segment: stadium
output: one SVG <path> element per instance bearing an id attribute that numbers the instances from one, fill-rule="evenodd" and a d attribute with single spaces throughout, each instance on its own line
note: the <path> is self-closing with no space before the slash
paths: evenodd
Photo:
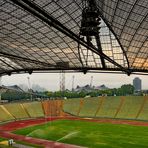
<path id="1" fill-rule="evenodd" d="M 66 90 L 63 84 L 64 78 L 64 73 L 97 73 L 123 75 L 148 75 L 148 0 L 80 0 L 0 0 L 0 77 L 15 75 L 38 73 L 60 73 L 62 77 L 61 80 L 61 91 Z M 119 96 L 113 95 L 101 95 L 94 97 L 89 96 L 76 98 L 66 98 L 64 95 L 58 98 L 47 98 L 35 100 L 32 98 L 35 94 L 30 91 L 31 99 L 20 101 L 20 100 L 8 102 L 1 100 L 0 109 L 0 147 L 4 148 L 11 147 L 29 148 L 33 147 L 58 148 L 77 148 L 81 147 L 98 148 L 148 148 L 148 94 L 139 95 L 120 94 Z M 0 94 L 8 90 L 14 91 L 18 93 L 23 91 L 18 86 L 12 87 L 0 86 Z"/>

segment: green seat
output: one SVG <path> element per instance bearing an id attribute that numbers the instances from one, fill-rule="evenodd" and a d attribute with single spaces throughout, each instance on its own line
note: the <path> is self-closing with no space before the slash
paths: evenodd
<path id="1" fill-rule="evenodd" d="M 28 112 L 29 116 L 34 118 L 39 117 L 44 117 L 44 113 L 41 102 L 32 102 L 30 103 L 24 103 L 23 105 L 27 112 Z"/>
<path id="2" fill-rule="evenodd" d="M 77 115 L 79 109 L 80 103 L 80 99 L 74 98 L 76 99 L 70 99 L 64 100 L 64 104 L 63 107 L 64 111 L 73 115 Z"/>
<path id="3" fill-rule="evenodd" d="M 0 105 L 0 121 L 6 121 L 15 119 L 5 108 L 3 105 Z"/>
<path id="4" fill-rule="evenodd" d="M 127 96 L 126 98 L 125 96 L 125 100 L 124 103 L 119 112 L 117 115 L 117 118 L 122 118 L 131 119 L 135 119 L 140 108 L 142 104 L 143 98 L 144 97 L 138 96 Z"/>
<path id="5" fill-rule="evenodd" d="M 97 109 L 98 108 L 99 100 L 98 98 L 85 98 L 84 101 L 83 105 L 80 111 L 79 116 L 88 117 L 94 117 Z"/>
<path id="6" fill-rule="evenodd" d="M 96 115 L 96 117 L 103 117 L 114 118 L 114 117 L 119 106 L 121 101 L 121 97 L 104 97 L 104 99 L 100 108 L 100 109 Z"/>
<path id="7" fill-rule="evenodd" d="M 20 119 L 27 118 L 29 117 L 25 110 L 24 110 L 20 104 L 21 103 L 10 103 L 12 104 L 8 104 L 4 105 L 5 108 L 14 116 L 15 116 L 16 119 Z"/>

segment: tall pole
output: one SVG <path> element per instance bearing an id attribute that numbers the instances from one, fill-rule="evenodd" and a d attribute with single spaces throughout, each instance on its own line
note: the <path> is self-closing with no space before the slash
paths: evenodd
<path id="1" fill-rule="evenodd" d="M 60 77 L 60 91 L 65 91 L 65 73 L 62 71 L 61 70 Z"/>
<path id="2" fill-rule="evenodd" d="M 72 79 L 72 91 L 74 91 L 74 82 L 75 76 L 73 74 Z"/>
<path id="3" fill-rule="evenodd" d="M 92 87 L 93 80 L 93 76 L 91 76 L 90 83 L 90 87 Z"/>
<path id="4" fill-rule="evenodd" d="M 2 84 L 1 79 L 1 75 L 0 78 L 0 87 Z M 2 94 L 0 90 L 0 102 L 1 100 L 1 94 Z"/>
<path id="5" fill-rule="evenodd" d="M 60 76 L 60 89 L 62 96 L 63 97 L 64 97 L 65 85 L 65 75 L 64 71 L 61 71 Z"/>
<path id="6" fill-rule="evenodd" d="M 30 94 L 30 99 L 32 102 L 32 91 L 30 81 L 30 77 L 27 77 L 28 81 L 28 90 Z"/>
<path id="7" fill-rule="evenodd" d="M 2 78 L 0 75 L 0 87 L 2 84 L 2 80 L 1 82 Z"/>

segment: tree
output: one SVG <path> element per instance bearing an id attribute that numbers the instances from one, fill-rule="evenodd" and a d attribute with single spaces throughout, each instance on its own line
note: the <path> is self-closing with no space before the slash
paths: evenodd
<path id="1" fill-rule="evenodd" d="M 130 95 L 134 93 L 134 86 L 130 84 L 125 84 L 121 86 L 122 95 Z"/>

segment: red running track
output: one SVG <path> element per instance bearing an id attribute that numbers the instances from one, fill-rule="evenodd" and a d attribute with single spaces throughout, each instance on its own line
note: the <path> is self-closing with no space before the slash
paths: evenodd
<path id="1" fill-rule="evenodd" d="M 23 136 L 24 135 L 18 135 L 11 133 L 12 131 L 26 127 L 36 125 L 45 123 L 50 121 L 63 119 L 76 120 L 80 120 L 92 122 L 104 123 L 121 124 L 125 124 L 137 126 L 148 126 L 148 122 L 137 121 L 121 120 L 103 119 L 87 119 L 83 118 L 67 117 L 66 118 L 52 117 L 49 118 L 32 119 L 26 120 L 16 121 L 8 123 L 1 125 L 0 126 L 0 136 L 3 137 L 7 138 L 11 138 L 18 141 L 23 141 L 28 143 L 37 144 L 35 145 L 40 145 L 46 148 L 80 148 L 80 146 L 70 145 L 72 144 L 67 144 L 51 141 L 35 138 Z"/>
<path id="2" fill-rule="evenodd" d="M 46 148 L 82 148 L 79 146 L 69 144 L 59 143 L 60 142 L 50 141 L 46 140 L 37 138 L 27 137 L 22 135 L 18 135 L 11 133 L 14 129 L 15 130 L 20 129 L 26 127 L 34 125 L 36 125 L 44 123 L 55 120 L 62 119 L 60 118 L 43 118 L 39 119 L 35 119 L 27 120 L 16 121 L 8 123 L 5 124 L 0 126 L 0 136 L 5 138 L 12 139 L 19 141 L 23 141 L 29 143 L 34 144 L 45 147 Z"/>

